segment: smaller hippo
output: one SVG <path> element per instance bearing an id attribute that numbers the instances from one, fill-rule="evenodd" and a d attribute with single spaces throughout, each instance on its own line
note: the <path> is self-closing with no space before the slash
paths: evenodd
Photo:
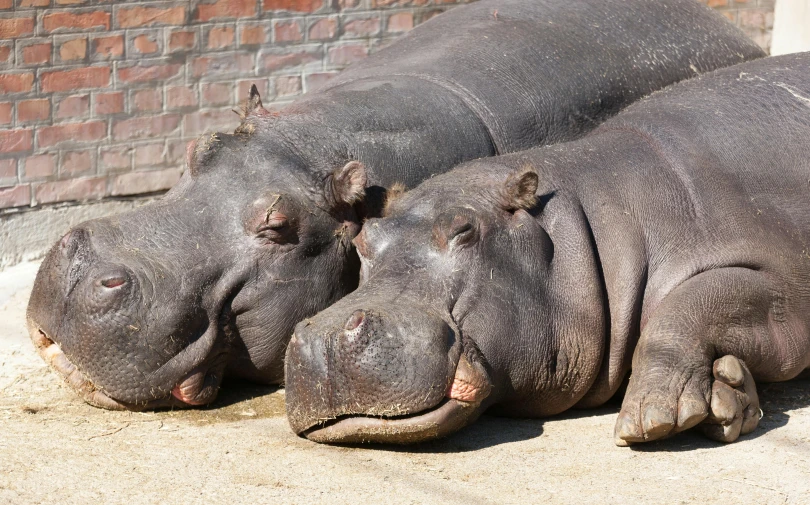
<path id="1" fill-rule="evenodd" d="M 675 85 L 632 106 L 582 140 L 469 163 L 434 178 L 388 203 L 384 218 L 368 221 L 353 242 L 362 257 L 361 287 L 326 310 L 298 324 L 286 353 L 286 397 L 289 422 L 295 432 L 317 442 L 415 442 L 446 435 L 468 425 L 487 409 L 507 416 L 550 416 L 574 407 L 597 407 L 612 397 L 632 371 L 614 433 L 618 446 L 655 440 L 698 426 L 710 437 L 727 443 L 755 429 L 761 417 L 755 382 L 791 380 L 810 366 L 810 52 L 745 63 Z"/>

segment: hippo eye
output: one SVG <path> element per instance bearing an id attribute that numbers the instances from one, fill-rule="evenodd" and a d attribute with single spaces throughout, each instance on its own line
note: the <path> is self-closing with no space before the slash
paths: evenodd
<path id="1" fill-rule="evenodd" d="M 285 215 L 279 212 L 274 212 L 266 215 L 264 220 L 259 224 L 256 230 L 256 235 L 261 239 L 267 240 L 276 243 L 285 243 L 292 242 L 291 237 L 294 233 L 290 225 L 289 220 Z"/>
<path id="2" fill-rule="evenodd" d="M 126 283 L 126 278 L 122 277 L 112 277 L 106 278 L 100 281 L 101 285 L 106 288 L 111 289 L 119 287 Z"/>
<path id="3" fill-rule="evenodd" d="M 448 243 L 451 243 L 455 246 L 460 246 L 468 244 L 475 239 L 476 231 L 472 222 L 463 216 L 456 216 L 451 223 L 449 231 L 447 235 Z"/>

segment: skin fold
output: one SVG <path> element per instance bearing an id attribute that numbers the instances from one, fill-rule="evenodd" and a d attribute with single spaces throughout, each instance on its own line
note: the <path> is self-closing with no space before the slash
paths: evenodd
<path id="1" fill-rule="evenodd" d="M 28 309 L 29 333 L 39 352 L 87 402 L 104 407 L 136 409 L 207 404 L 213 400 L 225 374 L 265 383 L 282 382 L 284 352 L 296 323 L 331 305 L 357 286 L 360 264 L 351 242 L 367 218 L 377 217 L 394 183 L 409 187 L 465 161 L 578 138 L 635 100 L 669 84 L 703 72 L 764 56 L 761 50 L 721 16 L 693 0 L 484 0 L 455 9 L 426 23 L 277 113 L 265 110 L 254 88 L 244 108 L 242 124 L 231 134 L 205 135 L 189 146 L 186 171 L 178 184 L 159 202 L 122 215 L 81 223 L 54 245 L 41 266 Z"/>
<path id="2" fill-rule="evenodd" d="M 508 416 L 540 417 L 603 404 L 629 379 L 615 431 L 616 444 L 625 445 L 659 439 L 695 427 L 714 439 L 729 442 L 755 429 L 761 417 L 755 381 L 787 381 L 810 367 L 810 204 L 807 199 L 810 161 L 810 52 L 745 63 L 672 86 L 631 106 L 581 140 L 461 165 L 390 201 L 383 218 L 368 221 L 354 242 L 363 263 L 361 286 L 329 308 L 298 324 L 286 353 L 287 418 L 295 432 L 318 442 L 418 442 L 451 433 L 472 422 L 485 409 Z"/>

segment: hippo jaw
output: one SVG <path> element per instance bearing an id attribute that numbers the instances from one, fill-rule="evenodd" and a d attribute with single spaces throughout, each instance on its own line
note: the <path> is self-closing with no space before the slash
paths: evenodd
<path id="1" fill-rule="evenodd" d="M 492 384 L 484 368 L 477 362 L 473 365 L 462 353 L 452 383 L 445 397 L 436 405 L 420 412 L 396 416 L 382 416 L 376 417 L 361 415 L 342 416 L 319 424 L 297 433 L 314 442 L 340 444 L 367 443 L 411 444 L 450 435 L 476 420 L 484 410 L 482 404 L 489 396 L 492 390 Z"/>

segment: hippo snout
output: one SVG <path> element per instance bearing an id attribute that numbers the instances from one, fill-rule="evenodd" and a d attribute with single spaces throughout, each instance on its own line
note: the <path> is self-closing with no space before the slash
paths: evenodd
<path id="1" fill-rule="evenodd" d="M 359 419 L 394 420 L 411 419 L 406 439 L 413 440 L 415 426 L 429 427 L 432 434 L 439 419 L 458 419 L 461 412 L 467 417 L 490 392 L 488 377 L 482 368 L 462 354 L 462 343 L 453 324 L 418 303 L 376 304 L 353 303 L 350 297 L 298 325 L 287 350 L 285 372 L 286 401 L 289 423 L 296 433 L 318 441 L 341 442 L 365 440 L 367 426 Z M 322 437 L 325 427 L 338 425 L 342 428 L 326 438 Z M 433 417 L 426 425 L 420 425 L 419 416 L 428 413 Z M 346 419 L 353 419 L 347 431 L 343 428 Z M 389 433 L 395 443 L 397 429 Z"/>

